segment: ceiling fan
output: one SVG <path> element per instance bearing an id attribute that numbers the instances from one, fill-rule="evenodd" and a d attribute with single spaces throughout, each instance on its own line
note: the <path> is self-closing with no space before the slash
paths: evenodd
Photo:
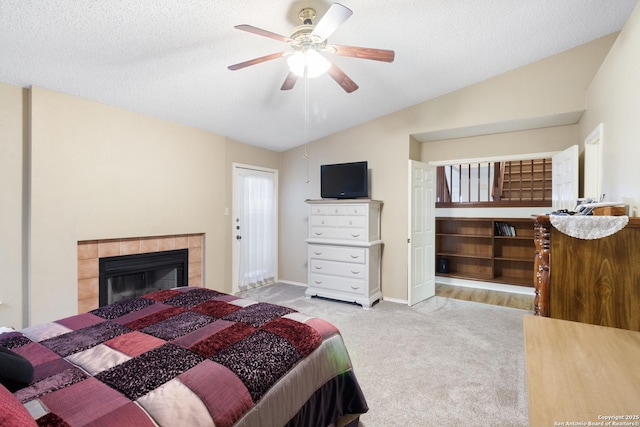
<path id="1" fill-rule="evenodd" d="M 333 3 L 323 17 L 314 26 L 313 21 L 316 17 L 316 11 L 311 8 L 305 8 L 300 11 L 299 16 L 303 23 L 293 29 L 289 36 L 284 36 L 246 24 L 234 26 L 234 28 L 277 40 L 288 44 L 293 50 L 271 54 L 228 66 L 229 69 L 234 71 L 271 60 L 286 57 L 290 70 L 282 85 L 280 90 L 289 90 L 294 87 L 299 77 L 313 77 L 326 71 L 346 92 L 350 93 L 358 89 L 358 85 L 339 68 L 324 57 L 323 53 L 387 62 L 393 62 L 395 54 L 393 50 L 388 50 L 328 44 L 327 38 L 336 31 L 338 27 L 348 19 L 353 13 L 350 9 L 338 3 Z"/>

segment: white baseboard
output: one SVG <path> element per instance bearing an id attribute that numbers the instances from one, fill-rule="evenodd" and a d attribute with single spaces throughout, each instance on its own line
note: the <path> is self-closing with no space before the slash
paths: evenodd
<path id="1" fill-rule="evenodd" d="M 384 295 L 382 299 L 385 301 L 406 305 L 408 304 L 408 300 L 406 300 L 394 298 L 384 297 Z"/>
<path id="2" fill-rule="evenodd" d="M 284 280 L 279 280 L 276 282 L 281 283 L 287 284 L 304 287 L 306 288 L 308 284 L 299 282 Z"/>
<path id="3" fill-rule="evenodd" d="M 454 278 L 435 276 L 436 283 L 444 284 L 454 286 L 458 286 L 478 289 L 482 289 L 526 295 L 535 295 L 535 289 L 527 287 L 514 285 L 477 281 Z M 394 303 L 408 305 L 408 300 L 383 296 L 383 300 Z M 306 288 L 308 284 L 299 282 L 286 280 L 278 280 L 277 282 Z"/>
<path id="4" fill-rule="evenodd" d="M 380 299 L 390 302 L 402 304 L 407 305 L 408 301 L 406 300 L 394 298 L 389 298 L 384 296 Z M 276 282 L 287 284 L 304 287 L 308 287 L 309 286 L 305 283 L 298 282 L 286 280 L 279 280 Z"/>
<path id="5" fill-rule="evenodd" d="M 436 276 L 436 283 L 448 285 L 497 291 L 528 295 L 535 295 L 535 289 L 531 287 L 488 282 L 469 280 L 456 278 Z"/>

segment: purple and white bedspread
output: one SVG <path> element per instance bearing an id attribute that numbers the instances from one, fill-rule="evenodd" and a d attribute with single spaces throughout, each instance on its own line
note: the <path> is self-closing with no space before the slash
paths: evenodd
<path id="1" fill-rule="evenodd" d="M 333 325 L 321 319 L 306 316 L 286 307 L 244 299 L 207 289 L 187 287 L 156 292 L 46 324 L 0 335 L 0 344 L 27 358 L 34 365 L 34 381 L 15 393 L 40 426 L 110 426 L 114 425 L 145 426 L 326 426 L 349 422 L 368 409 L 352 369 L 350 359 L 339 332 Z"/>

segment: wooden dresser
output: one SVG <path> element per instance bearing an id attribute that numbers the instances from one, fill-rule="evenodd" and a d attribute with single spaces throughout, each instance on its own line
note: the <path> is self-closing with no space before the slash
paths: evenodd
<path id="1" fill-rule="evenodd" d="M 629 223 L 621 230 L 610 236 L 591 240 L 578 239 L 562 233 L 553 227 L 548 216 L 538 216 L 535 220 L 535 237 L 536 254 L 534 264 L 535 314 L 555 318 L 631 330 L 640 332 L 640 218 L 629 218 Z"/>
<path id="2" fill-rule="evenodd" d="M 308 286 L 305 294 L 308 298 L 318 296 L 358 303 L 368 310 L 375 301 L 382 299 L 380 287 L 380 265 L 382 242 L 380 235 L 380 213 L 382 201 L 354 199 L 352 200 L 307 200 L 309 208 L 308 261 Z"/>

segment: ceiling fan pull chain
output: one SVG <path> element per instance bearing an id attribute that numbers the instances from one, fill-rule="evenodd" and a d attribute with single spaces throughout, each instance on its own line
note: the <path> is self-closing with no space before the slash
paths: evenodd
<path id="1" fill-rule="evenodd" d="M 307 68 L 305 65 L 304 70 L 304 126 L 304 156 L 306 163 L 306 181 L 307 185 L 310 181 L 309 176 L 309 161 L 307 149 L 308 137 L 308 125 L 309 105 L 308 94 L 309 90 L 309 86 L 307 74 Z"/>

